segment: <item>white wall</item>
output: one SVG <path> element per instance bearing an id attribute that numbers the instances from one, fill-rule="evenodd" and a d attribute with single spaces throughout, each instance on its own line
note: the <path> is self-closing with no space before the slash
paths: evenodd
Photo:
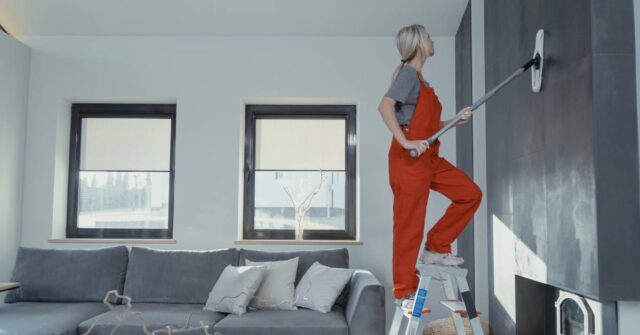
<path id="1" fill-rule="evenodd" d="M 0 32 L 0 281 L 6 281 L 10 279 L 17 249 L 20 242 L 20 230 L 24 158 L 25 136 L 30 55 L 30 49 L 18 41 Z"/>
<path id="2" fill-rule="evenodd" d="M 98 37 L 23 37 L 23 41 L 33 48 L 30 87 L 23 216 L 22 245 L 32 247 L 78 247 L 74 245 L 48 244 L 47 239 L 63 237 L 66 205 L 66 177 L 68 165 L 69 108 L 71 102 L 130 102 L 177 101 L 177 117 L 174 234 L 177 244 L 156 247 L 188 249 L 207 249 L 237 246 L 238 202 L 243 100 L 274 98 L 333 98 L 358 102 L 359 208 L 361 245 L 349 246 L 352 266 L 371 270 L 386 286 L 390 314 L 392 278 L 391 270 L 392 196 L 388 182 L 387 157 L 391 136 L 378 114 L 377 106 L 388 86 L 391 71 L 400 61 L 393 38 L 387 37 Z M 443 119 L 454 115 L 454 37 L 435 38 L 437 54 L 426 66 L 424 76 L 434 87 L 444 107 Z M 432 225 L 444 212 L 449 200 L 434 191 L 428 209 L 428 225 Z M 451 131 L 442 138 L 441 154 L 455 164 L 455 131 Z M 279 250 L 325 248 L 334 246 L 278 246 L 248 246 L 256 249 Z"/>
<path id="3" fill-rule="evenodd" d="M 638 334 L 638 330 L 640 326 L 640 302 L 634 301 L 620 301 L 617 303 L 618 311 L 618 335 L 633 335 Z"/>
<path id="4" fill-rule="evenodd" d="M 618 335 L 628 335 L 637 334 L 640 327 L 640 301 L 621 301 L 617 303 L 618 311 Z M 640 52 L 639 48 L 640 44 L 640 0 L 633 0 L 634 12 L 635 36 L 636 54 L 635 52 L 636 62 L 636 84 L 637 98 L 636 96 L 638 119 L 638 128 L 640 131 Z M 639 137 L 639 149 L 640 147 L 640 135 Z"/>

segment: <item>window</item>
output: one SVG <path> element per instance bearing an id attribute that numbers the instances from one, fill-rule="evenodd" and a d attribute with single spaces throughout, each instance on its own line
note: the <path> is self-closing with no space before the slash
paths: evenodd
<path id="1" fill-rule="evenodd" d="M 67 238 L 172 238 L 175 130 L 175 104 L 72 104 L 67 227 Z"/>
<path id="2" fill-rule="evenodd" d="M 247 105 L 245 119 L 245 141 L 243 239 L 324 240 L 356 240 L 356 122 L 355 105 Z"/>

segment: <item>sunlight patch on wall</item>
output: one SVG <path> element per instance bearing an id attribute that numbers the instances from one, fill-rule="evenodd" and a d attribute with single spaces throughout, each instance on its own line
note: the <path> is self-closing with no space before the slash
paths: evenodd
<path id="1" fill-rule="evenodd" d="M 504 310 L 508 313 L 512 320 L 516 320 L 515 281 L 515 275 L 526 277 L 546 284 L 547 276 L 547 267 L 545 262 L 541 259 L 515 235 L 507 225 L 493 213 L 492 218 L 493 234 L 492 238 L 493 244 L 493 262 L 494 294 L 502 306 Z"/>

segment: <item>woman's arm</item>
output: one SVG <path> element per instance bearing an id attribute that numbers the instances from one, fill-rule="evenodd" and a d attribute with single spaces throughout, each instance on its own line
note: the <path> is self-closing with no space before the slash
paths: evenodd
<path id="1" fill-rule="evenodd" d="M 460 120 L 456 123 L 456 127 L 457 126 L 467 123 L 470 118 L 473 114 L 473 111 L 472 111 L 470 106 L 464 108 L 459 111 L 457 115 L 464 113 Z M 440 128 L 438 129 L 441 129 L 448 125 L 448 124 L 452 122 L 455 117 L 445 121 L 440 121 Z"/>
<path id="2" fill-rule="evenodd" d="M 443 128 L 451 122 L 452 122 L 452 119 L 448 119 L 450 120 L 440 121 L 440 124 L 439 129 L 442 129 Z"/>
<path id="3" fill-rule="evenodd" d="M 400 143 L 403 148 L 408 149 L 417 149 L 420 155 L 421 154 L 428 149 L 428 144 L 424 141 L 408 141 L 398 123 L 395 114 L 395 100 L 386 96 L 384 96 L 378 106 L 378 110 L 388 128 L 391 132 L 396 140 Z"/>
<path id="4" fill-rule="evenodd" d="M 404 147 L 407 141 L 402 130 L 399 125 L 396 118 L 395 113 L 395 101 L 391 98 L 385 96 L 381 101 L 378 107 L 378 110 L 388 128 L 391 132 L 396 140 Z"/>

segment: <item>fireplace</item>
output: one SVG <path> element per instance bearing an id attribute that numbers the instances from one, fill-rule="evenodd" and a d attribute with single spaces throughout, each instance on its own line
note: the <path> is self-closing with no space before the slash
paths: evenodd
<path id="1" fill-rule="evenodd" d="M 556 315 L 556 334 L 561 335 L 586 335 L 595 334 L 595 316 L 586 299 L 579 295 L 564 291 L 560 291 L 558 298 L 555 303 Z"/>
<path id="2" fill-rule="evenodd" d="M 516 334 L 523 334 L 550 335 L 554 334 L 561 335 L 602 335 L 617 334 L 616 302 L 604 302 L 527 278 L 515 275 L 516 291 Z"/>

